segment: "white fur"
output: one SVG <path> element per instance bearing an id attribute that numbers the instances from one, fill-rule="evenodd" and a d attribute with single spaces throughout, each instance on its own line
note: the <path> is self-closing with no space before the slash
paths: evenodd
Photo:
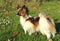
<path id="1" fill-rule="evenodd" d="M 42 34 L 47 36 L 47 39 L 50 39 L 51 38 L 51 34 L 52 34 L 49 28 L 51 27 L 48 21 L 44 15 L 40 13 L 39 17 L 40 16 L 39 24 L 40 30 L 40 31 Z M 54 29 L 53 35 L 55 35 L 55 31 Z"/>
<path id="2" fill-rule="evenodd" d="M 34 26 L 30 21 L 26 21 L 27 18 L 26 18 L 22 16 L 20 16 L 20 22 L 24 30 L 25 34 L 26 34 L 27 31 L 29 34 L 30 35 L 35 32 L 35 29 L 33 28 Z"/>

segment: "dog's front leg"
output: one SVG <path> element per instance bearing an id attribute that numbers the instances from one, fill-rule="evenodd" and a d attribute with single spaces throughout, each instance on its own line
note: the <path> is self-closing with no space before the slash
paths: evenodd
<path id="1" fill-rule="evenodd" d="M 25 34 L 27 33 L 27 30 L 24 30 Z"/>
<path id="2" fill-rule="evenodd" d="M 30 32 L 27 34 L 31 35 L 33 33 Z"/>
<path id="3" fill-rule="evenodd" d="M 24 31 L 25 35 L 27 32 L 27 30 L 25 28 Z"/>
<path id="4" fill-rule="evenodd" d="M 28 30 L 28 34 L 30 35 L 34 32 L 31 30 L 32 29 Z"/>

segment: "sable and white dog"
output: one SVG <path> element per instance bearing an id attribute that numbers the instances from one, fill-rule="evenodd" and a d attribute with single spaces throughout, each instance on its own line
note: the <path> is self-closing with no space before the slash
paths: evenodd
<path id="1" fill-rule="evenodd" d="M 30 35 L 35 32 L 40 32 L 44 35 L 46 35 L 48 40 L 50 41 L 51 35 L 52 34 L 54 38 L 56 32 L 55 25 L 54 21 L 53 20 L 49 15 L 40 13 L 39 16 L 35 17 L 31 17 L 28 13 L 28 9 L 25 5 L 20 8 L 19 9 L 17 15 L 21 16 L 20 17 L 20 25 L 21 23 L 23 30 L 24 28 L 25 35 L 28 31 L 29 36 Z"/>

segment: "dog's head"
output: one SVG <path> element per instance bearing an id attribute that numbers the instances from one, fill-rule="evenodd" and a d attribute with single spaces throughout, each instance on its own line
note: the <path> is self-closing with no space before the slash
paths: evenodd
<path id="1" fill-rule="evenodd" d="M 17 15 L 22 16 L 28 15 L 28 8 L 24 5 L 21 7 L 17 6 L 19 7 L 17 7 L 18 11 Z"/>

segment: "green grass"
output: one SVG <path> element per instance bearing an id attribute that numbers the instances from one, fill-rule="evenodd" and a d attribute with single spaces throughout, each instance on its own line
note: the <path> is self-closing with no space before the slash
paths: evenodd
<path id="1" fill-rule="evenodd" d="M 0 24 L 1 22 L 0 27 L 0 41 L 7 41 L 9 39 L 13 39 L 14 40 L 15 38 L 15 41 L 47 41 L 47 40 L 46 36 L 44 36 L 40 33 L 37 35 L 33 34 L 30 36 L 27 34 L 25 35 L 23 30 L 19 22 L 19 16 L 16 16 L 17 11 L 15 10 L 17 9 L 12 9 L 10 8 L 8 13 L 5 12 L 7 11 L 1 11 L 0 14 Z M 38 7 L 37 7 L 40 11 L 41 12 L 48 14 L 53 18 L 56 24 L 57 33 L 55 37 L 52 39 L 55 41 L 60 41 L 60 2 L 48 2 L 50 3 L 46 2 L 44 4 Z M 30 15 L 35 16 L 39 15 L 37 14 L 38 12 L 38 10 L 34 11 L 30 10 L 29 14 L 30 12 Z M 17 31 L 18 31 L 18 34 L 16 35 L 12 32 Z M 10 23 L 8 23 L 9 20 Z M 5 18 L 5 22 L 4 20 Z M 7 26 L 6 24 L 7 22 Z"/>

